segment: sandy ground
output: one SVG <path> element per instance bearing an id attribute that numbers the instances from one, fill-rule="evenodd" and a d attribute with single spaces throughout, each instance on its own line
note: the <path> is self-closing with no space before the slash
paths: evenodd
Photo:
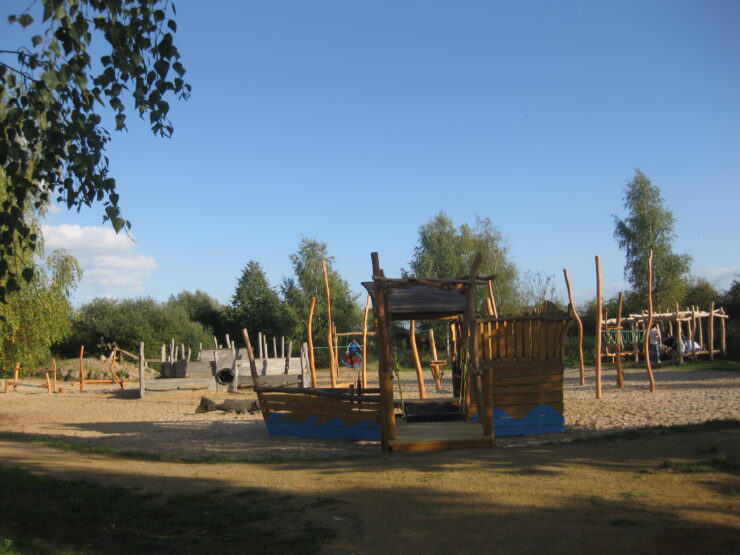
<path id="1" fill-rule="evenodd" d="M 160 393 L 136 400 L 133 382 L 122 391 L 109 385 L 88 385 L 85 393 L 66 385 L 66 393 L 51 395 L 39 387 L 20 386 L 17 393 L 0 394 L 0 431 L 44 435 L 121 449 L 198 458 L 212 456 L 263 459 L 273 457 L 325 457 L 378 453 L 379 447 L 377 443 L 288 438 L 268 438 L 261 414 L 239 415 L 216 412 L 200 414 L 194 413 L 203 392 Z M 605 372 L 602 400 L 595 399 L 592 371 L 588 373 L 587 386 L 579 386 L 578 369 L 567 369 L 565 377 L 565 410 L 566 430 L 564 434 L 497 439 L 498 446 L 527 445 L 575 438 L 617 430 L 648 426 L 696 423 L 712 419 L 740 418 L 740 371 L 697 370 L 687 366 L 683 368 L 656 369 L 657 391 L 650 394 L 645 369 L 627 369 L 625 390 L 616 389 L 613 370 Z M 403 373 L 404 398 L 418 397 L 415 374 Z M 206 392 L 207 397 L 218 400 L 228 398 L 255 398 L 253 393 L 234 394 Z M 436 394 L 429 379 L 425 386 L 432 396 L 451 396 L 451 384 L 447 381 L 442 392 Z"/>

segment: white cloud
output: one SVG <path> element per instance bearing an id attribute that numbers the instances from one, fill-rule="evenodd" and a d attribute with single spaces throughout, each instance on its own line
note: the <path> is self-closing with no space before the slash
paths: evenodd
<path id="1" fill-rule="evenodd" d="M 740 276 L 740 266 L 726 266 L 724 267 L 708 267 L 703 273 L 704 275 L 709 281 L 719 283 L 720 285 L 727 286 L 734 279 Z"/>
<path id="2" fill-rule="evenodd" d="M 137 245 L 127 234 L 116 234 L 111 228 L 99 226 L 84 226 L 64 224 L 59 226 L 43 225 L 42 230 L 44 237 L 45 249 L 50 252 L 56 249 L 63 249 L 77 258 L 84 271 L 82 284 L 91 288 L 97 296 L 116 297 L 143 293 L 145 280 L 159 267 L 154 258 L 136 253 Z"/>

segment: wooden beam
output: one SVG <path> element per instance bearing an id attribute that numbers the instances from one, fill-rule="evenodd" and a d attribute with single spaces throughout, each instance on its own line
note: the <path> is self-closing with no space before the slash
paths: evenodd
<path id="1" fill-rule="evenodd" d="M 395 412 L 393 398 L 392 367 L 392 352 L 390 338 L 389 318 L 385 286 L 382 280 L 383 274 L 379 264 L 378 254 L 374 252 L 371 256 L 374 276 L 378 276 L 382 279 L 374 279 L 374 299 L 373 306 L 378 326 L 378 350 L 379 360 L 378 369 L 380 392 L 382 408 L 381 414 L 382 434 L 382 447 L 384 451 L 390 450 L 389 442 L 396 439 L 396 433 Z"/>

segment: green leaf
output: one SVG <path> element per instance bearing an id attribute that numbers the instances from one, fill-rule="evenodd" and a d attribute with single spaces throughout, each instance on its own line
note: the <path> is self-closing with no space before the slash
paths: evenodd
<path id="1" fill-rule="evenodd" d="M 112 218 L 111 221 L 114 229 L 117 234 L 127 223 L 123 218 L 122 218 Z"/>
<path id="2" fill-rule="evenodd" d="M 18 21 L 21 25 L 24 28 L 33 23 L 33 18 L 28 14 L 22 14 L 18 19 Z"/>
<path id="3" fill-rule="evenodd" d="M 178 31 L 177 30 L 177 25 L 175 21 L 173 20 L 168 20 L 168 27 L 174 32 Z"/>
<path id="4" fill-rule="evenodd" d="M 31 282 L 34 276 L 34 269 L 32 268 L 24 268 L 22 272 L 22 275 L 24 279 L 27 283 Z"/>
<path id="5" fill-rule="evenodd" d="M 43 41 L 43 37 L 40 35 L 34 35 L 36 36 L 32 37 L 32 43 L 34 47 L 35 47 L 42 43 Z"/>
<path id="6" fill-rule="evenodd" d="M 55 89 L 60 83 L 57 72 L 53 71 L 47 71 L 42 75 L 42 79 L 45 84 L 51 89 Z"/>

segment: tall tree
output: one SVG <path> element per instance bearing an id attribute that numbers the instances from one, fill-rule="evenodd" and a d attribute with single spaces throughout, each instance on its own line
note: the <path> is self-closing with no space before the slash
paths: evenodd
<path id="1" fill-rule="evenodd" d="M 0 303 L 0 370 L 11 371 L 18 365 L 24 370 L 38 364 L 49 357 L 52 345 L 64 339 L 69 333 L 71 329 L 70 323 L 73 311 L 69 298 L 81 276 L 81 271 L 75 258 L 57 249 L 47 258 L 37 256 L 33 265 L 35 269 L 33 277 L 25 287 L 9 293 L 5 303 Z"/>
<path id="2" fill-rule="evenodd" d="M 614 236 L 626 257 L 624 272 L 635 293 L 643 300 L 647 298 L 648 270 L 648 252 L 653 251 L 654 292 L 653 297 L 656 308 L 670 308 L 683 299 L 687 286 L 687 280 L 692 258 L 686 254 L 675 254 L 671 248 L 675 236 L 673 232 L 675 221 L 671 211 L 666 207 L 659 189 L 637 168 L 634 177 L 627 183 L 624 193 L 624 207 L 627 212 L 627 217 L 623 219 L 613 216 L 615 224 Z"/>
<path id="3" fill-rule="evenodd" d="M 509 312 L 519 309 L 521 302 L 518 285 L 518 270 L 515 264 L 509 260 L 509 251 L 502 234 L 494 225 L 490 219 L 477 217 L 473 226 L 462 224 L 457 227 L 444 211 L 440 212 L 419 228 L 419 238 L 409 265 L 410 269 L 404 274 L 422 277 L 450 277 L 465 276 L 469 273 L 471 264 L 477 252 L 483 254 L 483 260 L 479 273 L 495 275 L 494 284 L 497 303 L 500 312 Z"/>
<path id="4" fill-rule="evenodd" d="M 213 334 L 219 337 L 223 335 L 227 330 L 225 320 L 225 308 L 215 299 L 202 290 L 196 290 L 195 292 L 183 291 L 174 296 L 171 296 L 168 302 L 182 306 L 191 321 L 198 322 L 206 328 Z"/>
<path id="5" fill-rule="evenodd" d="M 351 292 L 349 285 L 333 267 L 335 257 L 329 256 L 327 243 L 303 237 L 300 242 L 298 251 L 290 256 L 295 276 L 283 279 L 281 288 L 285 303 L 286 313 L 291 318 L 292 338 L 306 338 L 309 305 L 311 296 L 318 298 L 314 314 L 313 327 L 315 337 L 325 337 L 327 326 L 326 314 L 327 310 L 322 260 L 327 259 L 328 274 L 331 294 L 332 317 L 339 332 L 360 329 L 362 318 L 356 295 Z"/>
<path id="6" fill-rule="evenodd" d="M 41 0 L 32 3 L 24 13 L 9 15 L 8 22 L 28 29 L 31 36 L 27 46 L 0 50 L 0 166 L 7 177 L 0 221 L 0 261 L 14 256 L 20 242 L 23 248 L 35 249 L 39 240 L 23 208 L 29 204 L 39 208 L 55 199 L 70 208 L 102 202 L 105 216 L 117 231 L 131 225 L 122 216 L 115 181 L 109 174 L 105 148 L 110 138 L 102 117 L 108 107 L 115 115 L 115 130 L 126 129 L 126 100 L 132 101 L 134 112 L 147 119 L 155 135 L 169 137 L 174 130 L 168 118 L 170 96 L 187 98 L 190 92 L 173 38 L 177 25 L 167 12 L 175 13 L 171 0 Z M 0 301 L 9 293 L 32 279 L 33 265 L 28 265 L 18 273 L 11 267 L 0 263 Z M 103 54 L 97 61 L 90 57 L 94 38 L 96 51 Z"/>
<path id="7" fill-rule="evenodd" d="M 270 284 L 259 262 L 251 259 L 245 266 L 239 279 L 227 313 L 230 329 L 232 336 L 241 337 L 240 332 L 244 327 L 254 333 L 261 332 L 273 337 L 287 335 L 286 321 L 278 291 Z"/>

